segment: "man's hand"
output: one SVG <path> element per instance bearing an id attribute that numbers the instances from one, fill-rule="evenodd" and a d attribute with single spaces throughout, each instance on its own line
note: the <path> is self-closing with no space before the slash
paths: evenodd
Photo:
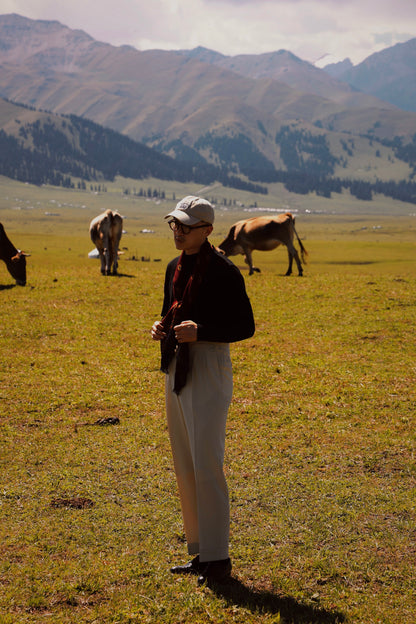
<path id="1" fill-rule="evenodd" d="M 184 343 L 193 342 L 197 341 L 197 324 L 190 320 L 186 320 L 178 325 L 174 326 L 175 336 L 178 343 Z"/>
<path id="2" fill-rule="evenodd" d="M 151 331 L 151 335 L 153 340 L 159 341 L 166 337 L 166 333 L 164 331 L 163 325 L 160 321 L 156 321 L 153 325 Z"/>

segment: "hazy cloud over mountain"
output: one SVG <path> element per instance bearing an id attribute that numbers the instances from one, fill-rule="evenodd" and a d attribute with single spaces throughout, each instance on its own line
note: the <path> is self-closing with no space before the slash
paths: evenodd
<path id="1" fill-rule="evenodd" d="M 139 49 L 190 49 L 201 45 L 227 55 L 252 54 L 286 49 L 306 60 L 314 62 L 325 54 L 330 54 L 340 60 L 348 57 L 356 64 L 373 53 L 416 36 L 416 3 L 412 0 L 379 0 L 376 4 L 371 0 L 150 0 L 101 0 L 99 5 L 79 0 L 73 0 L 69 3 L 50 0 L 1 0 L 1 13 L 16 13 L 34 19 L 57 20 L 71 28 L 84 30 L 96 39 L 117 45 L 129 44 Z"/>

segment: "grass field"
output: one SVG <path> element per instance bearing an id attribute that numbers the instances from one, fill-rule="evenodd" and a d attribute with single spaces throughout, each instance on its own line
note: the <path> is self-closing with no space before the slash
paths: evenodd
<path id="1" fill-rule="evenodd" d="M 148 333 L 160 311 L 165 264 L 176 252 L 162 217 L 182 195 L 199 191 L 196 187 L 171 186 L 164 204 L 125 197 L 115 185 L 102 195 L 20 185 L 2 180 L 0 219 L 14 244 L 29 252 L 27 287 L 15 287 L 3 263 L 0 267 L 0 466 L 0 624 L 40 623 L 97 624 L 171 623 L 412 624 L 416 621 L 415 399 L 416 347 L 416 218 L 412 207 L 382 200 L 368 204 L 341 197 L 331 202 L 277 192 L 257 200 L 265 209 L 294 210 L 298 232 L 310 254 L 304 277 L 283 277 L 288 262 L 283 249 L 253 255 L 262 272 L 249 277 L 241 256 L 233 259 L 242 270 L 256 316 L 256 336 L 232 347 L 235 389 L 228 425 L 226 467 L 231 499 L 231 550 L 234 567 L 232 582 L 218 589 L 198 588 L 194 578 L 173 578 L 168 567 L 187 558 L 165 420 L 158 347 Z M 98 260 L 90 260 L 89 220 L 111 205 L 126 216 L 119 277 L 101 277 Z M 213 242 L 217 243 L 255 198 L 227 189 L 212 189 L 212 195 L 241 202 L 230 210 L 219 210 Z M 116 416 L 120 424 L 103 426 L 97 421 Z"/>

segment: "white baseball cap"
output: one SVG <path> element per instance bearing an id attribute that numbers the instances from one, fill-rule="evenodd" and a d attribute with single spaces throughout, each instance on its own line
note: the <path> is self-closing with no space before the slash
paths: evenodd
<path id="1" fill-rule="evenodd" d="M 171 217 L 176 219 L 185 225 L 189 225 L 191 226 L 201 221 L 205 222 L 211 225 L 214 223 L 215 215 L 213 207 L 209 201 L 200 197 L 190 195 L 179 201 L 174 210 L 164 217 L 166 218 Z"/>

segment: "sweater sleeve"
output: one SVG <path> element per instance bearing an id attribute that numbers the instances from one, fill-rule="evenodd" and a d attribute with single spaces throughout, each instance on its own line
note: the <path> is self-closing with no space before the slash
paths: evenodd
<path id="1" fill-rule="evenodd" d="M 255 331 L 255 326 L 251 304 L 246 292 L 244 279 L 237 267 L 230 261 L 221 255 L 215 262 L 201 288 L 201 293 L 196 309 L 195 320 L 198 326 L 198 341 L 234 342 L 246 339 L 252 336 Z"/>

